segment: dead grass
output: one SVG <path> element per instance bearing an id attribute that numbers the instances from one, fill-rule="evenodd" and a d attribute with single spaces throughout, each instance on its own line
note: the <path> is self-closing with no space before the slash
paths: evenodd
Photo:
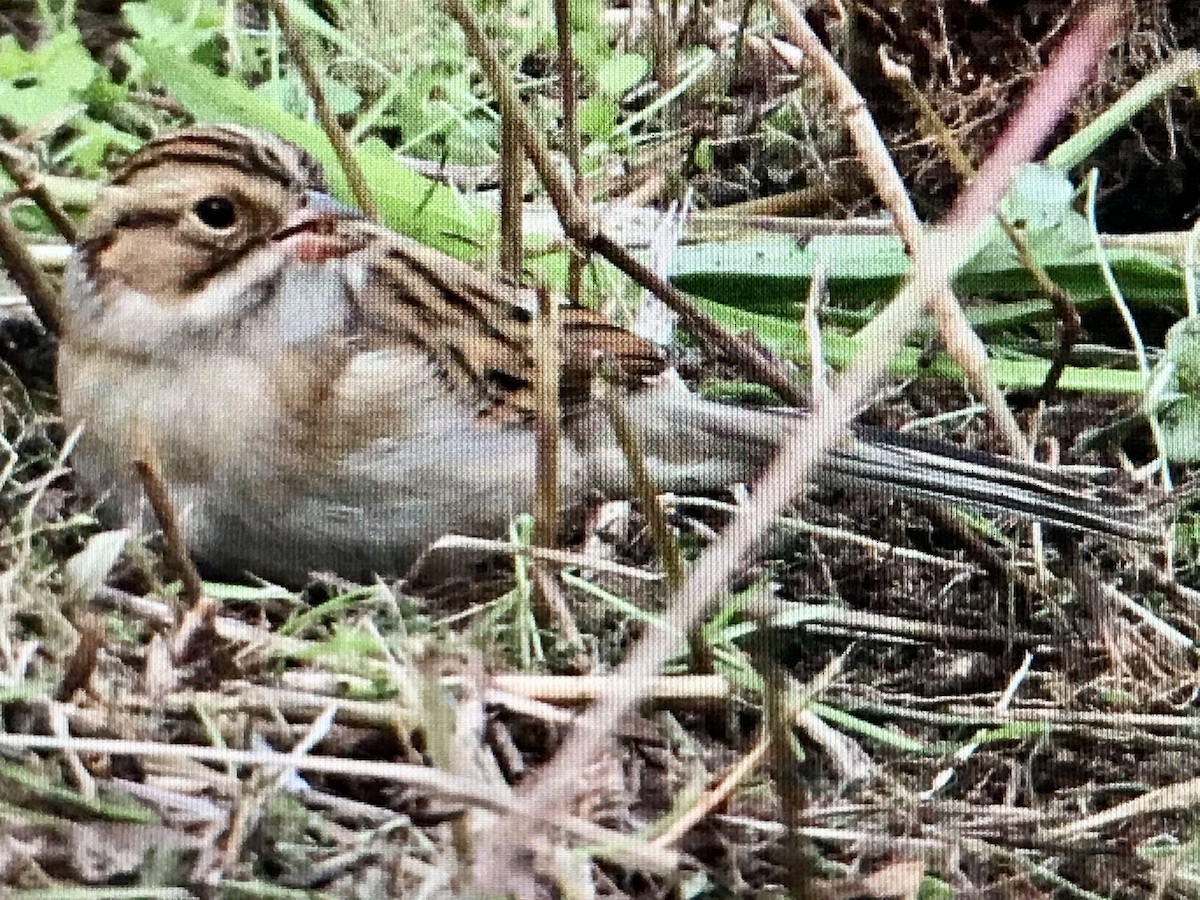
<path id="1" fill-rule="evenodd" d="M 20 897 L 439 897 L 462 896 L 481 879 L 479 860 L 507 822 L 527 896 L 1198 897 L 1193 778 L 1200 741 L 1195 706 L 1196 602 L 1184 586 L 1167 593 L 1140 563 L 1109 547 L 1049 544 L 1046 567 L 1057 578 L 1038 587 L 1025 534 L 1000 545 L 1007 573 L 986 572 L 957 538 L 912 509 L 883 499 L 826 495 L 778 530 L 766 562 L 744 567 L 727 602 L 705 619 L 690 655 L 678 654 L 552 810 L 525 805 L 522 789 L 555 754 L 581 706 L 623 688 L 606 675 L 663 619 L 663 584 L 623 570 L 652 560 L 637 513 L 622 518 L 605 565 L 556 558 L 546 562 L 581 633 L 577 643 L 538 622 L 529 565 L 417 592 L 405 584 L 346 585 L 330 577 L 297 593 L 269 587 L 204 586 L 221 607 L 210 618 L 190 619 L 155 545 L 103 530 L 73 491 L 43 354 L 4 353 L 0 396 L 0 884 Z M 709 498 L 672 498 L 665 516 L 685 550 L 693 551 L 730 516 Z M 871 415 L 903 419 L 970 407 L 971 397 L 918 384 L 892 394 Z M 1069 400 L 1048 411 L 1075 431 L 1111 415 L 1106 403 Z M 710 671 L 687 673 L 699 658 Z"/>

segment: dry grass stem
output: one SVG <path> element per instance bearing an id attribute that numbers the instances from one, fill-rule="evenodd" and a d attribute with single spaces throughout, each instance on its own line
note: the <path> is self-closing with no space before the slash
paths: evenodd
<path id="1" fill-rule="evenodd" d="M 766 757 L 771 745 L 770 736 L 764 733 L 759 738 L 755 745 L 734 764 L 714 787 L 704 792 L 693 805 L 650 843 L 656 847 L 669 848 L 680 840 L 693 828 L 712 814 L 714 810 L 728 802 L 737 788 L 756 770 Z"/>
<path id="2" fill-rule="evenodd" d="M 282 655 L 310 650 L 312 646 L 311 642 L 269 631 L 240 619 L 230 617 L 216 616 L 211 623 L 217 636 L 224 641 L 244 644 Z M 118 610 L 137 619 L 159 627 L 170 627 L 177 624 L 176 616 L 168 604 L 145 597 L 138 596 L 110 587 L 103 587 L 92 600 L 105 608 Z"/>
<path id="3" fill-rule="evenodd" d="M 426 555 L 442 550 L 466 549 L 489 553 L 519 555 L 546 562 L 614 575 L 638 581 L 661 581 L 665 574 L 618 563 L 601 557 L 554 548 L 535 546 L 514 542 L 459 535 L 445 535 L 428 546 Z"/>
<path id="4" fill-rule="evenodd" d="M 500 266 L 502 272 L 510 278 L 513 285 L 521 284 L 524 254 L 523 223 L 525 175 L 524 170 L 525 159 L 517 128 L 509 118 L 502 116 L 500 150 Z"/>
<path id="5" fill-rule="evenodd" d="M 1082 336 L 1082 324 L 1076 302 L 1070 292 L 1054 281 L 1034 254 L 1023 234 L 1003 213 L 997 212 L 997 221 L 1016 251 L 1017 259 L 1030 275 L 1038 289 L 1051 303 L 1062 327 L 1057 348 L 1038 394 L 1039 402 L 1046 402 L 1054 392 L 1069 360 L 1071 352 Z M 881 47 L 880 58 L 884 73 L 905 98 L 909 105 L 918 112 L 918 119 L 932 135 L 963 182 L 975 176 L 975 167 L 926 96 L 917 89 L 909 68 L 896 62 Z"/>
<path id="6" fill-rule="evenodd" d="M 846 786 L 866 782 L 880 769 L 861 745 L 829 724 L 816 713 L 809 709 L 802 709 L 795 715 L 795 726 L 809 742 L 821 750 L 842 785 Z"/>
<path id="7" fill-rule="evenodd" d="M 625 684 L 618 677 L 611 675 L 569 676 L 511 674 L 490 676 L 489 683 L 495 688 L 518 696 L 545 702 L 576 704 L 589 703 L 599 698 L 615 695 L 625 691 Z M 649 683 L 646 699 L 658 703 L 694 703 L 707 704 L 727 701 L 736 694 L 728 679 L 720 675 L 682 675 L 678 676 L 659 676 Z"/>
<path id="8" fill-rule="evenodd" d="M 664 565 L 668 585 L 674 588 L 682 584 L 684 573 L 683 560 L 659 499 L 659 493 L 647 466 L 644 452 L 637 434 L 625 412 L 621 393 L 610 383 L 606 382 L 600 386 L 600 399 L 626 461 L 637 498 L 640 500 L 656 548 Z"/>
<path id="9" fill-rule="evenodd" d="M 27 248 L 23 233 L 14 225 L 8 206 L 0 206 L 0 257 L 13 281 L 23 293 L 35 315 L 47 331 L 56 334 L 60 331 L 63 318 L 61 303 L 58 293 L 51 285 Z"/>
<path id="10" fill-rule="evenodd" d="M 1148 792 L 1136 798 L 1116 805 L 1099 813 L 1061 825 L 1049 831 L 1048 837 L 1061 839 L 1072 836 L 1081 836 L 1088 832 L 1094 832 L 1113 824 L 1139 816 L 1166 813 L 1195 808 L 1200 802 L 1200 777 L 1160 788 Z"/>
<path id="11" fill-rule="evenodd" d="M 918 795 L 922 800 L 934 799 L 956 776 L 958 766 L 967 762 L 980 750 L 982 740 L 987 737 L 986 730 L 981 728 L 976 733 L 975 739 L 966 742 L 956 750 L 952 757 L 952 764 L 936 774 L 930 787 Z M 1027 679 L 1033 660 L 1033 654 L 1027 651 L 1020 665 L 994 706 L 995 710 L 1002 711 L 1009 709 L 1019 687 Z"/>
<path id="12" fill-rule="evenodd" d="M 589 669 L 592 665 L 584 652 L 584 638 L 569 605 L 559 580 L 546 564 L 534 561 L 529 569 L 536 594 L 536 600 L 548 614 L 563 641 L 573 649 L 574 653 L 573 669 L 577 671 Z"/>
<path id="13" fill-rule="evenodd" d="M 922 642 L 993 651 L 1003 647 L 1047 648 L 1048 636 L 1034 633 L 1015 631 L 1000 632 L 949 625 L 934 621 L 926 621 L 840 608 L 832 605 L 814 605 L 792 602 L 772 601 L 780 627 L 836 626 L 859 639 L 874 639 L 883 636 L 899 637 Z"/>
<path id="14" fill-rule="evenodd" d="M 130 757 L 140 759 L 175 760 L 230 766 L 249 766 L 376 779 L 410 785 L 441 799 L 528 818 L 513 799 L 508 788 L 418 765 L 324 756 L 316 756 L 266 750 L 247 750 L 147 741 L 12 734 L 0 734 L 0 748 L 16 751 L 45 751 Z M 579 840 L 589 843 L 600 856 L 651 872 L 668 872 L 678 865 L 678 855 L 669 850 L 631 843 L 626 835 L 572 816 L 558 815 L 548 809 L 545 815 L 531 814 L 541 826 L 560 830 Z"/>
<path id="15" fill-rule="evenodd" d="M 824 357 L 824 351 L 819 316 L 819 312 L 825 298 L 827 289 L 828 268 L 823 262 L 819 262 L 814 269 L 806 302 L 804 306 L 802 323 L 808 352 L 810 371 L 811 410 L 817 410 L 829 390 L 828 375 Z"/>
<path id="16" fill-rule="evenodd" d="M 1015 705 L 1010 710 L 997 710 L 994 706 L 957 703 L 940 703 L 937 710 L 917 708 L 920 704 L 928 704 L 928 698 L 910 697 L 908 706 L 903 705 L 903 698 L 891 698 L 897 702 L 886 703 L 852 696 L 838 698 L 843 707 L 851 712 L 872 716 L 885 716 L 898 720 L 947 727 L 987 726 L 992 727 L 1017 726 L 1033 726 L 1052 734 L 1094 735 L 1098 739 L 1129 741 L 1132 734 L 1138 741 L 1146 739 L 1149 732 L 1175 732 L 1200 735 L 1200 720 L 1182 715 L 1135 713 L 1112 711 L 1097 712 L 1077 710 L 1065 710 L 1044 704 Z M 1195 747 L 1196 739 L 1188 736 L 1185 746 Z"/>
<path id="17" fill-rule="evenodd" d="M 794 516 L 785 516 L 778 520 L 778 528 L 789 532 L 808 535 L 833 542 L 860 547 L 876 559 L 901 559 L 932 567 L 960 573 L 979 573 L 984 570 L 974 564 L 892 544 L 844 529 L 814 524 Z M 731 514 L 736 512 L 738 505 L 708 497 L 686 496 L 664 493 L 661 501 L 668 506 L 695 507 L 720 510 Z"/>
<path id="18" fill-rule="evenodd" d="M 559 303 L 544 286 L 537 289 L 538 309 L 534 322 L 533 349 L 536 366 L 536 482 L 534 543 L 551 548 L 557 543 L 560 518 L 559 461 L 561 439 L 559 393 L 561 369 Z"/>
<path id="19" fill-rule="evenodd" d="M 203 584 L 187 550 L 187 545 L 177 515 L 166 488 L 157 451 L 147 434 L 143 432 L 136 451 L 138 455 L 133 464 L 141 481 L 146 496 L 163 533 L 165 545 L 165 555 L 183 586 L 183 597 L 189 609 L 196 609 L 201 606 L 203 598 Z M 215 606 L 210 608 L 209 615 L 215 614 Z"/>
<path id="20" fill-rule="evenodd" d="M 568 164 L 572 174 L 572 191 L 581 202 L 586 202 L 587 184 L 583 177 L 581 165 L 582 148 L 577 121 L 577 95 L 578 89 L 575 57 L 572 42 L 570 0 L 554 0 L 554 13 L 557 43 L 558 72 L 560 81 L 563 143 Z M 585 263 L 584 257 L 571 252 L 568 262 L 567 298 L 574 303 L 581 302 L 582 280 Z"/>

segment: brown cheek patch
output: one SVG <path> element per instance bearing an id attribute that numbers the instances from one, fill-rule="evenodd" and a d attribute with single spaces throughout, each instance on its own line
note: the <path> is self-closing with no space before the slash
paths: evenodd
<path id="1" fill-rule="evenodd" d="M 169 242 L 164 235 L 153 230 L 119 231 L 109 245 L 101 251 L 99 259 L 99 272 L 102 279 L 120 272 L 120 280 L 136 290 L 164 304 L 180 303 L 187 299 L 183 289 L 185 275 L 203 264 L 205 255 L 193 247 L 181 246 L 176 242 Z"/>

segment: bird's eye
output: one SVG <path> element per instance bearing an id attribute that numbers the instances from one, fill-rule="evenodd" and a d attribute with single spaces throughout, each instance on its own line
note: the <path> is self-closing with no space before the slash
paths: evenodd
<path id="1" fill-rule="evenodd" d="M 193 212 L 202 223 L 210 228 L 217 230 L 227 230 L 235 224 L 237 217 L 237 212 L 234 202 L 228 197 L 217 195 L 205 197 L 196 202 L 193 208 Z"/>

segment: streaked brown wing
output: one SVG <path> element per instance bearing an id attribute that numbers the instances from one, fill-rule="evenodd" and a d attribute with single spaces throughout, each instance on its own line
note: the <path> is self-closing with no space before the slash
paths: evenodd
<path id="1" fill-rule="evenodd" d="M 535 413 L 534 387 L 536 364 L 532 346 L 536 297 L 533 291 L 487 275 L 440 252 L 389 232 L 375 231 L 372 242 L 378 248 L 371 258 L 367 284 L 357 299 L 361 323 L 359 339 L 369 346 L 387 346 L 401 340 L 423 351 L 449 385 L 476 406 L 480 415 L 510 421 L 528 421 Z M 591 383 L 602 360 L 611 359 L 631 388 L 667 367 L 659 347 L 610 322 L 600 313 L 580 307 L 562 307 L 560 396 L 564 414 L 590 397 Z M 353 222 L 354 228 L 372 227 Z"/>

